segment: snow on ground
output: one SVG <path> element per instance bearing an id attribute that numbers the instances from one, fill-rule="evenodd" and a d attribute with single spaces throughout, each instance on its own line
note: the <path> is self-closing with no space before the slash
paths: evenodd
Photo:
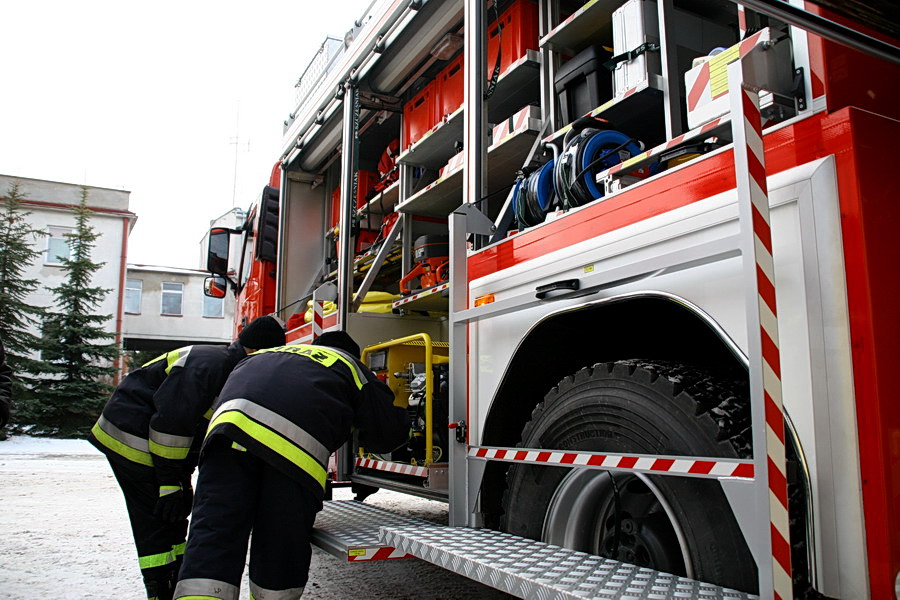
<path id="1" fill-rule="evenodd" d="M 144 596 L 124 502 L 104 456 L 84 440 L 64 440 L 15 436 L 0 442 L 0 596 L 6 600 L 31 600 L 38 598 L 57 600 L 142 600 Z M 498 600 L 512 597 L 416 559 L 386 561 L 370 564 L 346 563 L 314 548 L 313 559 L 304 599 L 329 600 L 451 600 L 472 598 Z M 446 522 L 445 504 L 380 490 L 366 501 L 371 504 L 435 522 Z M 350 499 L 349 490 L 337 489 L 334 499 Z M 249 598 L 245 569 L 241 598 Z"/>

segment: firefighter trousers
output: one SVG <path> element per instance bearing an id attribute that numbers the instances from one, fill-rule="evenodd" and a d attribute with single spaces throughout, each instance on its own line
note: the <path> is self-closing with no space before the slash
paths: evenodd
<path id="1" fill-rule="evenodd" d="M 133 466 L 110 460 L 114 475 L 123 493 L 148 599 L 153 600 L 171 600 L 184 549 L 188 525 L 187 518 L 171 523 L 157 518 L 153 513 L 159 497 L 159 485 L 152 470 L 145 467 Z M 185 474 L 181 486 L 186 490 L 190 489 L 190 476 Z M 190 512 L 190 493 L 185 495 L 185 516 Z"/>
<path id="2" fill-rule="evenodd" d="M 249 568 L 251 597 L 276 600 L 293 600 L 300 598 L 307 580 L 311 556 L 310 533 L 321 502 L 299 484 L 254 455 L 235 447 L 223 435 L 207 443 L 199 471 L 194 507 L 185 555 L 174 597 L 187 599 L 196 597 L 237 600 L 251 532 Z"/>

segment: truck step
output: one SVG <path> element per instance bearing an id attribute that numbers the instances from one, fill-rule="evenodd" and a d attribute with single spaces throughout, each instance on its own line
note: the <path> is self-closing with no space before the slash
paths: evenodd
<path id="1" fill-rule="evenodd" d="M 720 599 L 731 600 L 757 598 L 753 595 L 677 576 L 491 530 L 440 526 L 421 527 L 386 525 L 381 526 L 383 541 L 398 552 L 407 553 L 464 576 L 521 598 L 546 600 L 629 599 L 697 598 L 705 600 Z"/>
<path id="2" fill-rule="evenodd" d="M 324 501 L 323 509 L 317 516 L 311 538 L 311 542 L 325 551 L 339 558 L 350 562 L 410 558 L 411 554 L 397 551 L 394 547 L 384 544 L 380 540 L 379 526 L 406 527 L 421 529 L 439 526 L 424 520 L 402 516 L 384 509 L 351 500 Z"/>
<path id="3" fill-rule="evenodd" d="M 326 501 L 316 520 L 311 542 L 335 556 L 350 562 L 408 558 L 416 557 L 474 580 L 521 598 L 547 600 L 615 600 L 653 600 L 665 598 L 715 600 L 740 600 L 757 598 L 749 594 L 512 535 L 491 530 L 440 525 L 355 501 Z"/>

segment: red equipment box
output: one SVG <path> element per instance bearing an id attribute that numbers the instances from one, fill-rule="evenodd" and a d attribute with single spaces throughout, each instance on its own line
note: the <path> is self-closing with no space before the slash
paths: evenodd
<path id="1" fill-rule="evenodd" d="M 426 133 L 433 128 L 438 121 L 435 99 L 436 83 L 433 81 L 428 84 L 417 94 L 406 103 L 403 108 L 403 126 L 402 147 L 403 151 L 408 148 L 422 137 Z"/>
<path id="2" fill-rule="evenodd" d="M 513 63 L 523 56 L 528 49 L 539 50 L 539 16 L 537 3 L 533 0 L 517 0 L 499 16 L 499 23 L 503 27 L 501 36 L 497 21 L 488 26 L 487 76 L 490 77 L 496 65 L 498 48 L 501 50 L 500 69 L 501 74 Z"/>
<path id="3" fill-rule="evenodd" d="M 464 54 L 460 54 L 458 57 L 449 62 L 436 78 L 437 87 L 436 96 L 437 120 L 439 121 L 456 110 L 462 105 L 464 98 Z"/>

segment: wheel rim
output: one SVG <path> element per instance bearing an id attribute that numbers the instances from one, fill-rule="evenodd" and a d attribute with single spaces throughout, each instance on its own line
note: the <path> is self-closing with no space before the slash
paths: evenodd
<path id="1" fill-rule="evenodd" d="M 672 508 L 650 478 L 640 473 L 620 473 L 591 469 L 573 469 L 563 479 L 555 491 L 548 507 L 544 523 L 542 539 L 546 542 L 650 568 L 693 578 L 694 571 L 684 534 Z M 614 500 L 618 494 L 618 509 Z"/>

